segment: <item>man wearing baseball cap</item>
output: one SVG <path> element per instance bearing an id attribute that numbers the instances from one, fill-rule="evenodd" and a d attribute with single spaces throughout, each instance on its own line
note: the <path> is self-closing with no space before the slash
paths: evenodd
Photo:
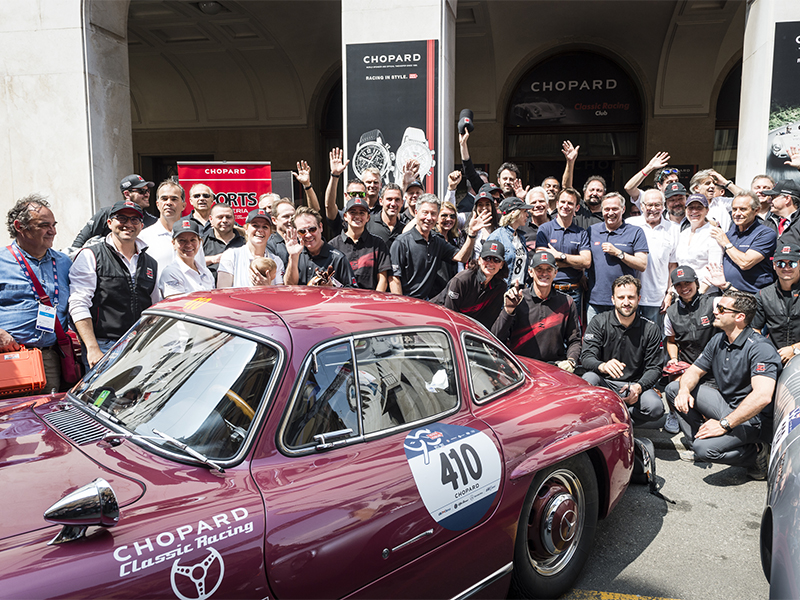
<path id="1" fill-rule="evenodd" d="M 798 209 L 800 205 L 800 187 L 796 182 L 789 180 L 782 180 L 777 182 L 772 189 L 765 189 L 760 192 L 765 196 L 771 198 L 770 212 L 764 220 L 764 224 L 774 230 L 778 235 L 778 247 L 800 244 L 800 213 Z"/>
<path id="2" fill-rule="evenodd" d="M 706 345 L 717 331 L 713 328 L 714 310 L 718 298 L 699 293 L 699 284 L 697 275 L 693 268 L 687 265 L 679 265 L 671 272 L 671 282 L 678 297 L 667 309 L 664 319 L 665 346 L 668 354 L 668 365 L 683 362 L 691 364 L 699 357 Z M 668 433 L 678 433 L 679 429 L 678 418 L 673 406 L 669 406 L 670 410 L 664 428 Z"/>
<path id="3" fill-rule="evenodd" d="M 503 296 L 507 289 L 505 281 L 508 269 L 503 257 L 505 250 L 501 242 L 494 241 L 483 244 L 478 260 L 468 268 L 456 274 L 441 293 L 431 301 L 467 315 L 482 323 L 487 329 L 491 328 L 503 307 Z"/>
<path id="4" fill-rule="evenodd" d="M 147 212 L 150 202 L 150 192 L 155 183 L 144 180 L 140 175 L 132 174 L 122 179 L 120 183 L 120 190 L 124 200 L 129 200 L 139 205 L 143 211 L 144 227 L 150 226 L 157 221 L 156 217 Z M 97 237 L 106 237 L 110 232 L 107 224 L 110 216 L 111 206 L 106 206 L 99 209 L 87 223 L 72 243 L 73 248 L 78 249 L 84 246 L 88 240 Z"/>
<path id="5" fill-rule="evenodd" d="M 500 313 L 492 328 L 492 333 L 507 345 L 515 353 L 535 359 L 553 363 L 565 370 L 573 372 L 581 351 L 581 334 L 577 308 L 571 297 L 553 289 L 553 282 L 557 273 L 556 258 L 550 251 L 538 250 L 531 253 L 529 274 L 532 280 L 531 288 L 521 289 L 517 283 L 505 295 L 504 309 Z"/>
<path id="6" fill-rule="evenodd" d="M 760 290 L 756 296 L 757 308 L 752 325 L 754 329 L 761 330 L 767 325 L 768 338 L 776 348 L 784 365 L 800 351 L 800 246 L 792 244 L 779 245 L 773 259 L 773 267 L 777 276 L 776 282 Z"/>
<path id="7" fill-rule="evenodd" d="M 505 249 L 505 261 L 509 268 L 509 273 L 506 282 L 510 288 L 516 283 L 525 284 L 527 256 L 526 238 L 519 228 L 527 224 L 529 216 L 527 211 L 533 207 L 515 196 L 506 197 L 500 204 L 498 210 L 501 216 L 500 221 L 500 227 L 491 233 L 487 238 L 487 242 L 494 240 L 501 242 Z"/>
<path id="8" fill-rule="evenodd" d="M 370 219 L 370 209 L 367 198 L 353 196 L 349 198 L 345 205 L 343 218 L 347 225 L 347 229 L 331 240 L 329 244 L 344 255 L 349 263 L 359 288 L 381 291 L 387 291 L 389 278 L 391 274 L 391 260 L 386 244 L 379 238 L 368 232 L 365 228 Z"/>
<path id="9" fill-rule="evenodd" d="M 686 216 L 687 191 L 681 182 L 675 181 L 664 186 L 664 194 L 665 202 L 664 217 L 673 223 L 679 226 L 681 231 L 691 226 Z M 644 198 L 643 194 L 638 197 Z"/>
<path id="10" fill-rule="evenodd" d="M 111 209 L 107 224 L 110 231 L 102 243 L 88 245 L 78 253 L 70 270 L 70 285 L 69 312 L 82 343 L 84 363 L 91 369 L 103 355 L 139 318 L 144 310 L 160 300 L 160 293 L 157 286 L 158 274 L 157 262 L 146 253 L 146 244 L 137 237 L 143 228 L 143 212 L 140 205 L 130 200 L 125 200 L 116 203 Z"/>

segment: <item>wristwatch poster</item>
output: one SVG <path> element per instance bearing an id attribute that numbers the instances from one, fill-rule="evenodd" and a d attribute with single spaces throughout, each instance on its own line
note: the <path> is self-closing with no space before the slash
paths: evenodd
<path id="1" fill-rule="evenodd" d="M 362 134 L 353 156 L 352 163 L 354 172 L 359 179 L 362 179 L 363 174 L 366 169 L 372 167 L 376 168 L 380 171 L 381 179 L 385 181 L 388 173 L 393 167 L 394 154 L 390 152 L 390 146 L 384 142 L 383 135 L 379 129 L 373 129 Z"/>

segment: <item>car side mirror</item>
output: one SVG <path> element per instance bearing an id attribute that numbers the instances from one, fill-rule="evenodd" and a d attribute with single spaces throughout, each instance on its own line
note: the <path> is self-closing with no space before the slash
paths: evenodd
<path id="1" fill-rule="evenodd" d="M 105 527 L 113 527 L 119 521 L 119 506 L 114 491 L 106 480 L 100 478 L 72 492 L 51 506 L 44 514 L 45 520 L 64 526 L 57 536 L 47 544 L 49 545 L 72 541 L 84 537 L 87 527 L 95 525 Z"/>

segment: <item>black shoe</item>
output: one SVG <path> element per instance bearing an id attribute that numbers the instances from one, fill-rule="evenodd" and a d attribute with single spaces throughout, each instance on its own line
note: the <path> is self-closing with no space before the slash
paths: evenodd
<path id="1" fill-rule="evenodd" d="M 770 456 L 770 444 L 766 443 L 757 444 L 758 450 L 754 465 L 747 469 L 747 475 L 751 478 L 758 481 L 764 480 L 767 478 Z"/>

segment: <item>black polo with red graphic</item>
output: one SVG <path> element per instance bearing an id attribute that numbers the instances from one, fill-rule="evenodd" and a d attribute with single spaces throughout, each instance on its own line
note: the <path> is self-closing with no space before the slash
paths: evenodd
<path id="1" fill-rule="evenodd" d="M 364 230 L 358 240 L 354 242 L 344 231 L 328 243 L 344 254 L 350 265 L 359 288 L 376 290 L 379 272 L 391 272 L 391 260 L 386 244 L 379 238 Z"/>

